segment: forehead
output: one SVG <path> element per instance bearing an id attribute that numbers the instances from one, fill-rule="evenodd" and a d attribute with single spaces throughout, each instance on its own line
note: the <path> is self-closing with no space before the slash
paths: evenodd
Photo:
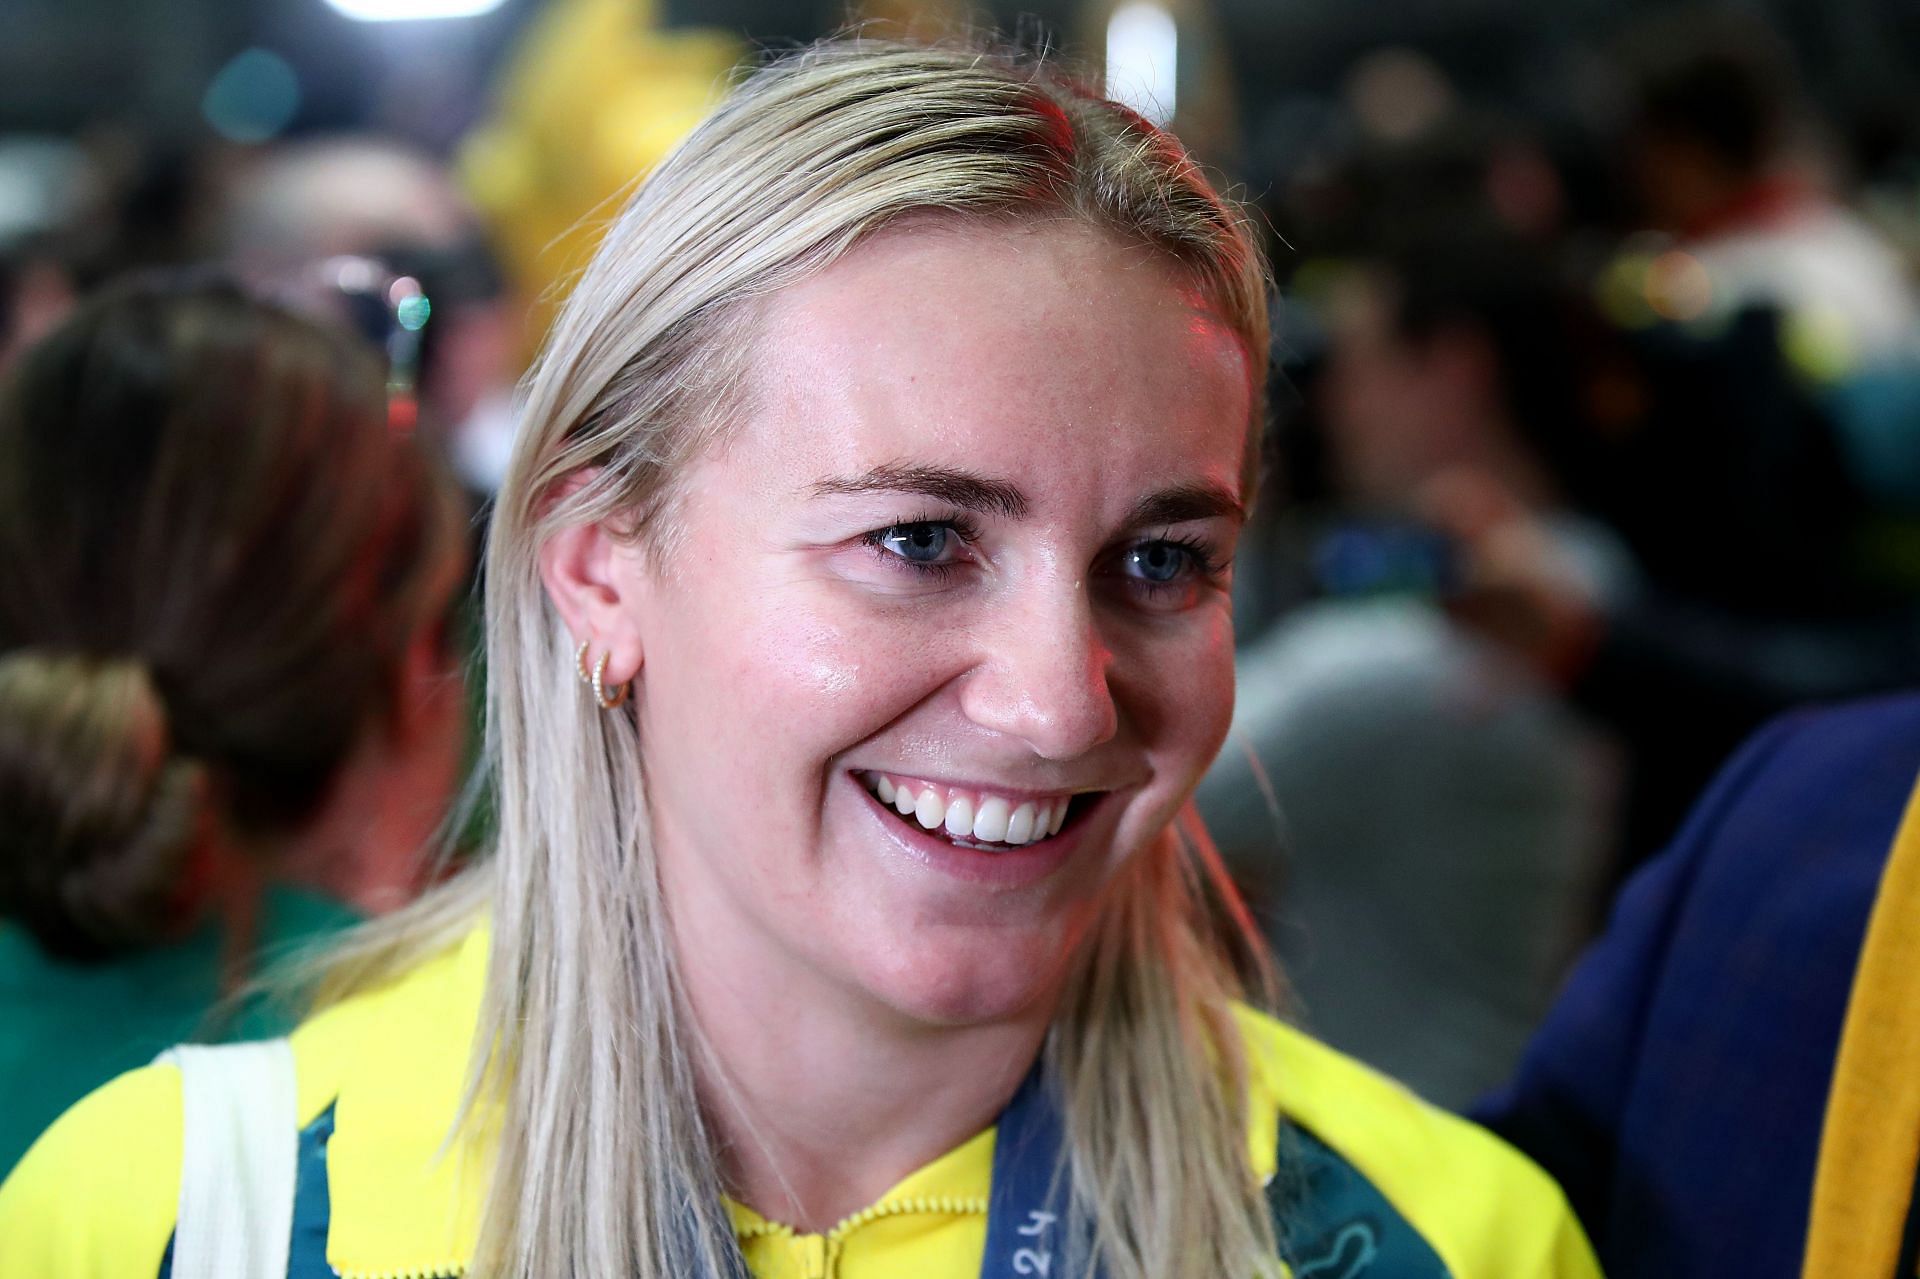
<path id="1" fill-rule="evenodd" d="M 815 277 L 772 298 L 763 317 L 746 447 L 801 472 L 796 482 L 888 461 L 947 462 L 1023 478 L 1039 489 L 1066 476 L 1110 479 L 1117 490 L 1165 482 L 1176 459 L 1183 479 L 1208 479 L 1237 490 L 1251 407 L 1248 362 L 1237 335 L 1163 259 L 1091 227 L 1066 222 L 1023 228 L 920 225 L 883 233 Z"/>

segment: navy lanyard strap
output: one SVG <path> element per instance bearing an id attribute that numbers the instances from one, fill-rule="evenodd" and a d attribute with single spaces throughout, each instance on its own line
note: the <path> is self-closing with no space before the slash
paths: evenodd
<path id="1" fill-rule="evenodd" d="M 1037 1062 L 1003 1112 L 997 1127 L 991 1181 L 986 1245 L 980 1279 L 1066 1276 L 1069 1263 L 1084 1268 L 1090 1252 L 1089 1246 L 1068 1247 L 1068 1206 L 1071 1201 L 1070 1166 L 1064 1158 L 1065 1136 L 1061 1114 Z M 1098 1279 L 1100 1270 L 1079 1270 L 1070 1279 Z"/>

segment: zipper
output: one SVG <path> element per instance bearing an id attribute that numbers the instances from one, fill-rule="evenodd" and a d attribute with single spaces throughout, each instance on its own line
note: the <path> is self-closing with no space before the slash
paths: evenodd
<path id="1" fill-rule="evenodd" d="M 824 1234 L 801 1234 L 785 1223 L 763 1220 L 737 1233 L 742 1242 L 753 1239 L 778 1237 L 798 1247 L 803 1279 L 833 1279 L 846 1242 L 853 1231 L 876 1220 L 899 1215 L 987 1215 L 989 1201 L 983 1196 L 922 1195 L 890 1199 L 867 1207 L 845 1217 Z M 350 1279 L 389 1279 L 383 1276 L 355 1276 Z"/>
<path id="2" fill-rule="evenodd" d="M 843 1219 L 828 1232 L 827 1238 L 842 1242 L 853 1229 L 888 1216 L 914 1214 L 939 1215 L 987 1215 L 989 1201 L 983 1196 L 922 1195 L 889 1199 L 860 1210 Z"/>
<path id="3" fill-rule="evenodd" d="M 737 1234 L 741 1240 L 779 1236 L 803 1247 L 802 1265 L 805 1279 L 831 1279 L 847 1238 L 856 1229 L 877 1220 L 896 1215 L 986 1215 L 989 1204 L 984 1196 L 940 1196 L 901 1197 L 872 1205 L 842 1219 L 824 1235 L 800 1235 L 789 1225 L 771 1221 L 760 1222 Z M 467 1271 L 465 1263 L 447 1262 L 421 1269 L 383 1271 L 341 1270 L 328 1266 L 337 1279 L 460 1279 Z"/>

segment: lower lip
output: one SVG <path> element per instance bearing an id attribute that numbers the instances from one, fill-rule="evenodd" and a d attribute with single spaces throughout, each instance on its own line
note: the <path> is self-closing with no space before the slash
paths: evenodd
<path id="1" fill-rule="evenodd" d="M 1071 856 L 1111 795 L 1103 795 L 1086 811 L 1073 814 L 1073 821 L 1057 835 L 1017 848 L 992 852 L 957 845 L 935 836 L 918 826 L 901 821 L 855 778 L 848 778 L 885 836 L 916 861 L 940 873 L 965 882 L 1009 890 L 1033 885 L 1052 876 Z"/>

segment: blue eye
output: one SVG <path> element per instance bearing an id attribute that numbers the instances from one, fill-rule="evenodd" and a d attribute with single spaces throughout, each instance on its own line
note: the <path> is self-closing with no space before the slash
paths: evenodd
<path id="1" fill-rule="evenodd" d="M 1129 574 L 1148 583 L 1161 584 L 1173 582 L 1193 568 L 1194 555 L 1190 550 L 1167 541 L 1154 541 L 1131 548 L 1123 555 L 1125 567 Z"/>
<path id="2" fill-rule="evenodd" d="M 930 522 L 917 522 L 892 526 L 879 532 L 874 538 L 874 544 L 888 553 L 915 564 L 933 564 L 943 562 L 958 536 L 950 525 Z"/>

